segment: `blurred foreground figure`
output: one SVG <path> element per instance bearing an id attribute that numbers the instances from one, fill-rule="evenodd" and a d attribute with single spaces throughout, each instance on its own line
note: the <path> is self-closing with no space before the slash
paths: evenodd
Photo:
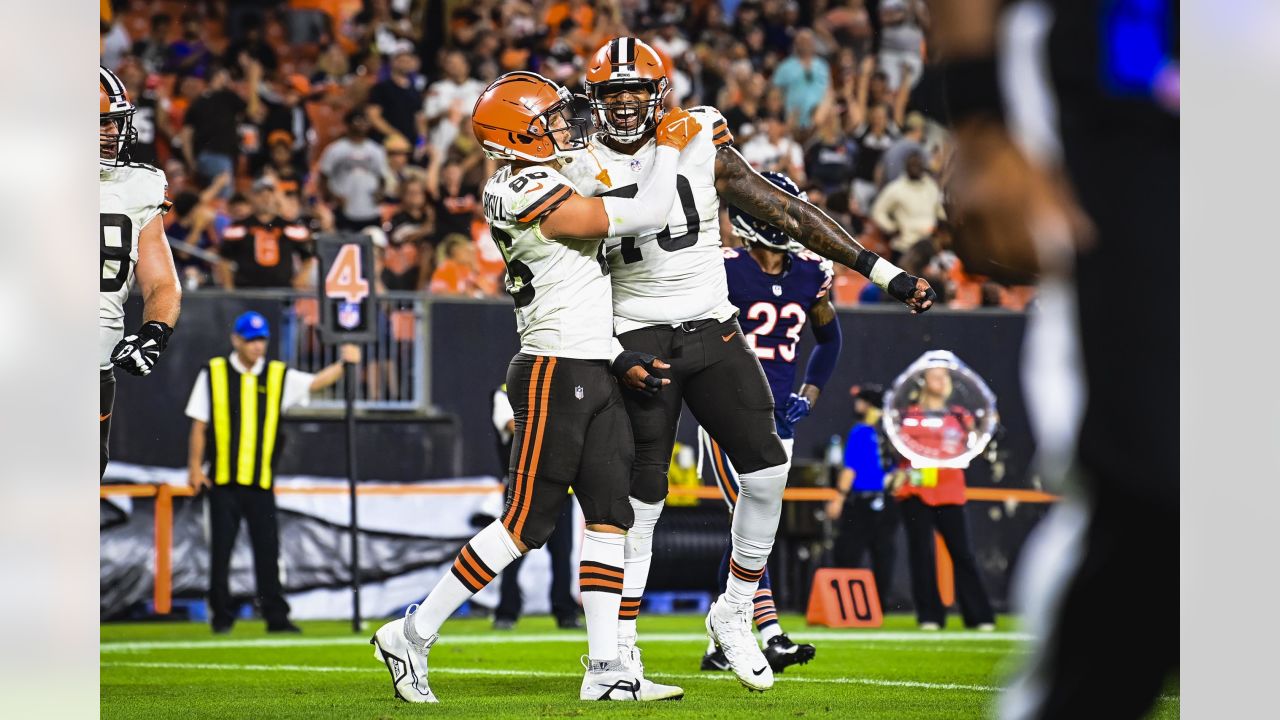
<path id="1" fill-rule="evenodd" d="M 1178 277 L 1178 112 L 1177 7 L 1169 0 L 1046 0 L 1005 4 L 990 0 L 934 0 L 932 47 L 946 58 L 947 93 L 960 144 L 952 187 L 960 256 L 999 277 L 1042 275 L 1043 305 L 1028 332 L 1025 379 L 1046 477 L 1062 479 L 1065 497 L 1029 543 L 1017 589 L 1029 630 L 1038 637 L 1034 652 L 1001 701 L 1002 718 L 1142 717 L 1151 708 L 1169 674 L 1178 667 L 1178 316 L 1176 306 L 1136 312 L 1117 298 L 1158 298 L 1168 278 Z M 1078 368 L 1083 368 L 1084 397 L 1070 392 Z"/>

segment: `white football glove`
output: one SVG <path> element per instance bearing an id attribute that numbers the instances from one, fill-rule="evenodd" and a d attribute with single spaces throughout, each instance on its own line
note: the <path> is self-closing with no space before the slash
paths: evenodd
<path id="1" fill-rule="evenodd" d="M 111 360 L 113 364 L 136 376 L 145 376 L 149 374 L 167 345 L 167 341 L 174 329 L 159 321 L 149 321 L 143 325 L 134 333 L 123 338 L 113 350 Z"/>

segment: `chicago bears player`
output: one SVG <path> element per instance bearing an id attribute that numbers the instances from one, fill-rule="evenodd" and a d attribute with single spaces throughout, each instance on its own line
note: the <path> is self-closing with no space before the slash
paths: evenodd
<path id="1" fill-rule="evenodd" d="M 935 296 L 930 286 L 864 248 L 820 210 L 759 176 L 732 146 L 732 136 L 723 117 L 713 107 L 690 108 L 703 128 L 679 157 L 676 181 L 677 198 L 665 227 L 653 233 L 614 233 L 607 239 L 606 255 L 613 277 L 614 328 L 623 347 L 668 359 L 671 391 L 652 396 L 624 393 L 636 447 L 631 493 L 636 522 L 627 536 L 621 637 L 626 645 L 619 656 L 635 658 L 635 622 L 651 562 L 652 534 L 667 493 L 667 474 L 682 400 L 723 447 L 740 473 L 741 494 L 733 519 L 731 573 L 726 592 L 715 601 L 705 623 L 710 637 L 721 647 L 737 678 L 750 689 L 764 691 L 773 685 L 773 672 L 751 633 L 752 601 L 776 535 L 789 460 L 773 423 L 774 405 L 768 383 L 735 318 L 737 309 L 728 298 L 717 220 L 721 198 L 779 229 L 809 249 L 856 269 L 917 313 L 929 309 Z M 655 161 L 654 130 L 663 119 L 670 81 L 660 58 L 647 44 L 625 36 L 602 45 L 588 64 L 586 86 L 592 110 L 602 129 L 597 142 L 561 168 L 584 195 L 630 197 L 637 192 L 636 178 Z"/>
<path id="2" fill-rule="evenodd" d="M 831 295 L 833 276 L 831 263 L 795 244 L 781 231 L 731 206 L 729 212 L 734 234 L 745 242 L 748 249 L 723 249 L 730 301 L 737 307 L 744 336 L 756 354 L 767 377 L 774 401 L 774 421 L 787 455 L 791 457 L 795 424 L 810 413 L 820 392 L 833 373 L 841 346 L 841 336 Z M 813 645 L 792 643 L 779 624 L 766 566 L 753 600 L 755 624 L 765 644 L 764 653 L 775 673 L 810 660 L 816 655 Z M 702 428 L 699 429 L 700 457 L 706 457 L 731 513 L 737 502 L 740 485 L 732 462 L 717 441 Z M 810 326 L 817 342 L 807 364 L 803 385 L 795 392 L 798 341 L 806 324 Z M 702 670 L 729 670 L 728 661 L 712 642 L 702 660 Z M 762 176 L 794 197 L 807 198 L 785 173 L 767 172 Z M 719 576 L 722 593 L 727 586 L 731 551 L 726 549 Z"/>
<path id="3" fill-rule="evenodd" d="M 580 586 L 588 633 L 587 669 L 580 690 L 581 700 L 663 700 L 683 697 L 681 688 L 650 683 L 619 660 L 617 630 L 623 579 L 624 535 L 634 518 L 628 498 L 633 450 L 630 426 L 616 378 L 642 393 L 657 393 L 664 383 L 648 371 L 668 366 L 651 355 L 623 350 L 614 338 L 611 287 L 601 239 L 614 234 L 650 234 L 664 223 L 675 196 L 674 177 L 678 155 L 701 127 L 686 111 L 673 110 L 656 129 L 657 151 L 633 198 L 586 198 L 556 169 L 561 154 L 587 144 L 591 115 L 564 88 L 533 72 L 511 72 L 497 79 L 480 95 L 472 114 L 473 133 L 488 156 L 508 161 L 486 184 L 482 202 L 491 233 L 507 264 L 506 288 L 514 300 L 521 349 L 509 365 L 506 383 L 515 423 L 504 514 L 470 540 L 422 604 L 411 606 L 405 617 L 386 624 L 372 638 L 375 659 L 387 664 L 397 698 L 416 703 L 437 702 L 427 682 L 427 655 L 447 617 L 518 557 L 544 544 L 553 529 L 568 488 L 573 489 L 587 521 L 580 566 Z"/>
<path id="4" fill-rule="evenodd" d="M 160 216 L 172 205 L 166 196 L 167 184 L 163 171 L 149 165 L 130 162 L 130 152 L 138 136 L 132 122 L 136 110 L 122 82 L 111 70 L 100 66 L 100 308 L 100 477 L 107 464 L 110 421 L 115 395 L 115 366 L 140 377 L 150 373 L 171 336 L 180 312 L 181 288 Z M 139 328 L 124 336 L 124 304 L 135 276 L 144 298 L 143 323 Z"/>

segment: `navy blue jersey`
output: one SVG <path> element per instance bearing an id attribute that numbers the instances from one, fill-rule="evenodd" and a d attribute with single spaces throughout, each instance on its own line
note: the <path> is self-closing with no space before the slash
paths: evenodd
<path id="1" fill-rule="evenodd" d="M 813 306 L 832 289 L 833 269 L 830 262 L 804 249 L 788 252 L 782 274 L 767 275 L 745 248 L 724 248 L 724 262 L 730 300 L 739 310 L 738 319 L 748 344 L 754 349 L 767 376 L 778 413 L 784 408 L 795 385 L 798 343 Z"/>

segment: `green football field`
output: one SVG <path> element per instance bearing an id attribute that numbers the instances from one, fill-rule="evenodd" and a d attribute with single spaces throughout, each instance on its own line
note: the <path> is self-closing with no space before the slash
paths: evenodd
<path id="1" fill-rule="evenodd" d="M 1024 652 L 1024 638 L 1005 617 L 994 634 L 955 630 L 927 634 L 915 630 L 912 617 L 890 616 L 880 630 L 836 630 L 806 627 L 801 617 L 782 616 L 793 639 L 815 643 L 818 656 L 809 664 L 788 669 L 767 694 L 750 693 L 726 673 L 703 673 L 697 668 L 706 642 L 700 615 L 641 617 L 641 642 L 647 673 L 653 680 L 680 685 L 687 691 L 684 701 L 659 703 L 582 703 L 576 698 L 582 674 L 579 658 L 586 651 L 585 632 L 556 630 L 549 618 L 524 618 L 516 631 L 493 632 L 485 619 L 456 619 L 447 624 L 430 656 L 430 684 L 442 702 L 438 705 L 410 705 L 394 699 L 386 667 L 373 660 L 368 639 L 376 625 L 356 636 L 345 622 L 303 622 L 304 636 L 266 636 L 259 622 L 241 622 L 231 635 L 212 636 L 207 626 L 193 623 L 108 624 L 101 631 L 101 716 L 110 719 L 280 718 L 539 717 L 659 717 L 740 718 L 744 717 L 989 718 L 1001 682 Z M 1178 686 L 1172 683 L 1151 716 L 1175 719 L 1179 714 Z"/>

